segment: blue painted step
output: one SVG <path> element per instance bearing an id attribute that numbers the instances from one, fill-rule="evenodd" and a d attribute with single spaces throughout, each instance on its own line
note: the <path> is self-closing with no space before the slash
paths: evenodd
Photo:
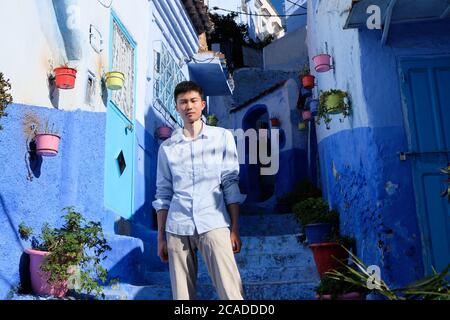
<path id="1" fill-rule="evenodd" d="M 289 234 L 296 234 L 300 233 L 301 229 L 294 215 L 292 214 L 264 214 L 246 215 L 242 214 L 239 218 L 240 234 L 243 236 L 256 236 L 260 235 L 265 236 L 269 236 Z"/>

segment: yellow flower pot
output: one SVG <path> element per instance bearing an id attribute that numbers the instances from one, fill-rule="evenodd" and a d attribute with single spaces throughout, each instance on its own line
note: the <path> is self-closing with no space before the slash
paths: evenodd
<path id="1" fill-rule="evenodd" d="M 307 128 L 307 124 L 304 122 L 299 122 L 298 125 L 298 129 L 301 131 L 303 131 Z"/>
<path id="2" fill-rule="evenodd" d="M 124 84 L 125 78 L 124 74 L 122 72 L 115 71 L 106 73 L 105 77 L 106 83 L 107 88 L 111 90 L 118 90 L 122 89 Z"/>

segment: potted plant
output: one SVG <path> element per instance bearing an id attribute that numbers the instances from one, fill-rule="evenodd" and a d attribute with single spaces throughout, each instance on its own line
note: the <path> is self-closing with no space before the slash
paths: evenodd
<path id="1" fill-rule="evenodd" d="M 7 114 L 5 111 L 6 107 L 13 102 L 13 99 L 9 91 L 11 90 L 11 85 L 9 81 L 9 79 L 5 79 L 3 73 L 0 72 L 0 120 L 3 116 L 7 116 Z M 0 130 L 2 130 L 2 126 L 0 124 Z"/>
<path id="2" fill-rule="evenodd" d="M 172 134 L 172 128 L 171 128 L 165 124 L 157 128 L 157 134 L 159 139 L 165 140 L 169 138 Z"/>
<path id="3" fill-rule="evenodd" d="M 338 227 L 339 223 L 339 217 L 337 212 L 330 209 L 327 203 L 321 198 L 308 198 L 297 203 L 293 207 L 293 211 L 305 234 L 308 242 L 310 244 L 325 242 L 326 238 L 330 235 L 332 231 Z"/>
<path id="4" fill-rule="evenodd" d="M 106 73 L 104 78 L 105 78 L 106 87 L 111 90 L 119 90 L 123 88 L 125 77 L 124 73 L 123 73 L 119 71 L 111 71 Z"/>
<path id="5" fill-rule="evenodd" d="M 315 289 L 316 295 L 317 300 L 364 300 L 365 295 L 370 291 L 368 289 L 356 284 L 336 279 L 330 275 L 326 274 L 321 280 L 319 284 Z M 358 277 L 352 273 L 348 271 L 346 272 L 344 271 L 347 277 L 354 279 L 354 281 L 359 281 Z"/>
<path id="6" fill-rule="evenodd" d="M 317 270 L 320 276 L 323 277 L 327 271 L 336 270 L 340 268 L 342 264 L 346 264 L 348 260 L 349 255 L 347 249 L 354 249 L 354 239 L 349 237 L 329 236 L 323 242 L 319 243 L 310 244 L 309 247 L 312 251 Z"/>
<path id="7" fill-rule="evenodd" d="M 334 89 L 327 91 L 321 91 L 319 105 L 317 114 L 318 118 L 317 123 L 320 124 L 320 120 L 323 118 L 326 125 L 327 129 L 330 129 L 329 123 L 331 122 L 330 114 L 343 114 L 344 118 L 350 115 L 350 111 L 351 109 L 348 97 L 349 97 L 348 93 L 344 91 L 340 90 L 335 90 Z"/>
<path id="8" fill-rule="evenodd" d="M 332 68 L 331 63 L 331 56 L 327 54 L 321 54 L 314 56 L 312 59 L 315 65 L 315 70 L 318 72 L 326 72 L 330 70 Z"/>
<path id="9" fill-rule="evenodd" d="M 105 240 L 100 222 L 86 221 L 81 214 L 75 211 L 74 207 L 65 207 L 63 216 L 64 224 L 61 228 L 52 228 L 45 223 L 39 236 L 32 236 L 33 232 L 31 228 L 21 223 L 18 230 L 21 238 L 26 241 L 31 237 L 31 247 L 24 250 L 30 257 L 30 274 L 33 291 L 39 295 L 53 295 L 59 297 L 65 296 L 68 290 L 69 280 L 77 293 L 89 294 L 94 293 L 96 297 L 103 295 L 101 286 L 97 280 L 106 281 L 107 271 L 99 264 L 106 258 L 105 253 L 111 249 Z"/>
<path id="10" fill-rule="evenodd" d="M 214 114 L 210 114 L 212 115 L 208 115 L 207 120 L 207 124 L 211 126 L 217 126 L 219 120 L 218 119 Z"/>
<path id="11" fill-rule="evenodd" d="M 54 122 L 50 128 L 48 120 L 47 120 L 44 127 L 39 132 L 35 134 L 36 150 L 36 154 L 43 156 L 48 156 L 52 157 L 58 154 L 59 145 L 61 137 L 55 129 L 54 131 Z"/>
<path id="12" fill-rule="evenodd" d="M 373 277 L 373 273 L 368 271 L 370 269 L 354 254 L 347 250 L 353 262 L 353 265 L 342 265 L 342 269 L 334 270 L 326 273 L 327 276 L 342 282 L 346 282 L 360 288 L 374 293 L 389 300 L 450 300 L 450 289 L 449 274 L 450 264 L 439 273 L 433 270 L 433 274 L 424 278 L 420 279 L 400 288 L 392 289 L 385 283 L 381 277 Z M 370 284 L 370 289 L 367 285 Z"/>
<path id="13" fill-rule="evenodd" d="M 301 78 L 302 86 L 307 89 L 311 89 L 314 88 L 315 84 L 315 78 L 314 76 L 310 74 L 310 69 L 308 63 L 306 63 L 303 68 L 302 72 L 301 73 Z"/>
<path id="14" fill-rule="evenodd" d="M 55 80 L 55 84 L 57 88 L 62 89 L 73 89 L 75 86 L 77 71 L 75 68 L 68 67 L 68 63 L 65 63 L 65 64 L 59 67 L 53 69 L 53 76 Z"/>
<path id="15" fill-rule="evenodd" d="M 272 114 L 271 118 L 270 116 L 271 126 L 276 128 L 280 127 L 280 123 L 281 123 L 279 118 L 277 114 Z"/>

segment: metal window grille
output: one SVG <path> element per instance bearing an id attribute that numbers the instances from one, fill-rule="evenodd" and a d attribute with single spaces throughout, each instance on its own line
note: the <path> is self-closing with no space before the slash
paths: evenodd
<path id="1" fill-rule="evenodd" d="M 125 76 L 125 80 L 123 88 L 120 90 L 113 91 L 112 96 L 112 101 L 131 122 L 134 116 L 134 62 L 134 48 L 116 21 L 113 21 L 113 41 L 112 64 L 112 70 L 122 72 Z"/>
<path id="2" fill-rule="evenodd" d="M 180 68 L 163 43 L 161 43 L 160 52 L 155 51 L 154 64 L 154 82 L 153 84 L 154 88 L 153 93 L 155 104 L 155 106 L 162 107 L 178 125 L 182 126 L 182 119 L 176 111 L 173 93 L 177 84 L 180 82 L 185 81 L 186 79 Z"/>

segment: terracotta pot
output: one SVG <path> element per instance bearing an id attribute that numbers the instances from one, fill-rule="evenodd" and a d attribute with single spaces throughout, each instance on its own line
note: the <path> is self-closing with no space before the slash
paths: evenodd
<path id="1" fill-rule="evenodd" d="M 315 70 L 318 72 L 326 72 L 330 70 L 331 68 L 331 56 L 327 54 L 320 54 L 312 58 L 315 65 Z"/>
<path id="2" fill-rule="evenodd" d="M 53 134 L 37 134 L 35 138 L 36 144 L 36 153 L 39 155 L 52 157 L 57 155 L 58 153 L 59 146 L 60 140 L 61 139 L 59 135 Z"/>
<path id="3" fill-rule="evenodd" d="M 342 264 L 338 262 L 340 261 L 347 264 L 349 254 L 340 244 L 332 242 L 326 243 L 319 243 L 308 245 L 312 250 L 317 270 L 321 278 L 323 277 L 326 272 L 340 268 Z M 339 261 L 335 260 L 338 259 Z"/>
<path id="4" fill-rule="evenodd" d="M 271 121 L 272 127 L 279 127 L 280 125 L 280 120 L 277 118 L 272 118 L 270 119 Z"/>
<path id="5" fill-rule="evenodd" d="M 57 88 L 62 89 L 72 89 L 76 86 L 75 85 L 77 70 L 76 70 L 72 68 L 64 67 L 54 68 L 55 78 L 55 83 Z"/>
<path id="6" fill-rule="evenodd" d="M 315 77 L 311 75 L 306 75 L 302 77 L 302 84 L 304 88 L 310 89 L 314 88 L 315 84 Z"/>
<path id="7" fill-rule="evenodd" d="M 41 266 L 46 256 L 50 254 L 50 252 L 36 250 L 30 249 L 25 249 L 25 252 L 29 255 L 30 259 L 30 272 L 31 282 L 32 288 L 35 294 L 40 295 L 47 296 L 49 295 L 61 298 L 65 296 L 68 290 L 68 281 L 58 282 L 52 285 L 48 283 L 48 279 L 51 278 L 49 274 L 41 270 Z"/>

